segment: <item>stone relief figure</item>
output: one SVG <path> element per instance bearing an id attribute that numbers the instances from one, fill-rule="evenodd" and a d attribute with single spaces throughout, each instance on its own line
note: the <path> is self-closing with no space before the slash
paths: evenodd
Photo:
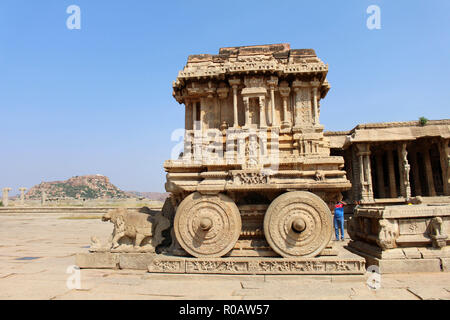
<path id="1" fill-rule="evenodd" d="M 240 172 L 236 174 L 235 173 L 234 181 L 239 184 L 249 184 L 247 185 L 256 184 L 264 184 L 268 183 L 268 176 L 263 172 Z"/>
<path id="2" fill-rule="evenodd" d="M 445 233 L 443 221 L 441 217 L 435 217 L 431 219 L 430 224 L 430 236 L 433 242 L 433 247 L 437 248 L 441 248 L 445 246 L 446 246 L 446 241 L 448 237 L 449 236 Z"/>
<path id="3" fill-rule="evenodd" d="M 258 161 L 259 145 L 257 141 L 256 136 L 250 136 L 248 141 L 246 144 L 246 151 L 245 149 L 247 159 L 247 163 L 246 163 L 248 168 L 253 168 L 258 166 Z"/>
<path id="4" fill-rule="evenodd" d="M 398 225 L 396 221 L 392 221 L 387 219 L 380 219 L 379 222 L 379 233 L 377 241 L 376 241 L 379 246 L 384 250 L 394 248 L 397 246 L 396 243 L 396 239 L 398 238 L 399 234 Z"/>
<path id="5" fill-rule="evenodd" d="M 112 235 L 109 242 L 103 247 L 96 237 L 91 237 L 91 246 L 90 251 L 132 252 L 155 252 L 155 248 L 163 241 L 163 237 L 162 232 L 170 226 L 169 220 L 158 211 L 153 211 L 145 207 L 136 212 L 130 212 L 125 208 L 112 209 L 102 216 L 102 221 L 109 221 L 113 223 L 114 227 Z"/>
<path id="6" fill-rule="evenodd" d="M 325 176 L 323 172 L 319 170 L 318 169 L 315 173 L 315 177 L 316 181 L 325 181 Z"/>

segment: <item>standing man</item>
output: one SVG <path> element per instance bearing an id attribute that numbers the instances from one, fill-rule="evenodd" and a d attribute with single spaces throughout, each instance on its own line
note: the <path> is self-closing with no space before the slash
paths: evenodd
<path id="1" fill-rule="evenodd" d="M 341 200 L 336 203 L 334 211 L 334 223 L 335 231 L 336 241 L 339 241 L 339 230 L 340 228 L 341 236 L 341 241 L 344 241 L 344 205 L 348 204 Z"/>

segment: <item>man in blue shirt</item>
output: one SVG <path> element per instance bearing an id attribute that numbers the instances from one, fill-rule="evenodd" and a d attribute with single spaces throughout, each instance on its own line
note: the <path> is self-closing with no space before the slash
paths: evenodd
<path id="1" fill-rule="evenodd" d="M 341 237 L 341 241 L 344 241 L 344 205 L 348 204 L 341 200 L 336 203 L 334 211 L 334 222 L 336 241 L 340 240 L 339 239 L 339 229 L 340 231 Z"/>

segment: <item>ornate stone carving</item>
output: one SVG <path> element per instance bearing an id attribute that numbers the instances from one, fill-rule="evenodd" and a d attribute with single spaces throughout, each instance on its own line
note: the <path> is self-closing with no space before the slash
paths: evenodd
<path id="1" fill-rule="evenodd" d="M 303 259 L 255 258 L 218 258 L 200 259 L 196 260 L 191 258 L 177 259 L 168 257 L 164 259 L 160 258 L 155 259 L 148 267 L 148 272 L 160 272 L 195 273 L 212 274 L 216 273 L 227 274 L 359 274 L 365 273 L 365 264 L 363 259 L 331 259 L 333 258 L 307 260 Z"/>
<path id="2" fill-rule="evenodd" d="M 191 123 L 195 113 L 195 120 L 200 118 L 199 137 L 207 135 L 210 129 L 220 131 L 219 139 L 213 144 L 224 146 L 224 157 L 204 157 L 202 148 L 211 142 L 189 137 L 188 146 L 185 160 L 167 160 L 164 165 L 167 175 L 166 190 L 181 201 L 176 216 L 184 216 L 182 224 L 174 223 L 175 234 L 181 247 L 196 257 L 225 254 L 229 244 L 219 236 L 219 231 L 209 227 L 207 213 L 223 217 L 220 221 L 234 220 L 222 212 L 221 205 L 207 204 L 206 195 L 227 194 L 239 205 L 267 205 L 278 195 L 291 191 L 307 190 L 319 195 L 326 203 L 351 187 L 345 173 L 343 156 L 330 155 L 330 142 L 325 136 L 319 121 L 319 102 L 327 93 L 330 87 L 326 78 L 328 69 L 317 57 L 313 50 L 291 50 L 288 44 L 258 46 L 227 48 L 220 49 L 219 55 L 200 55 L 190 56 L 185 67 L 179 74 L 173 86 L 175 99 L 186 106 L 185 123 Z M 302 241 L 303 248 L 291 256 L 317 255 L 321 252 L 320 248 L 326 237 L 331 237 L 331 215 L 328 208 L 322 209 L 326 204 L 321 202 L 317 209 L 307 209 L 305 215 L 306 230 L 301 237 L 310 232 L 311 242 Z M 262 238 L 263 220 L 262 216 L 258 221 L 244 219 L 239 241 L 244 240 L 249 241 L 252 250 L 241 250 L 241 254 L 258 255 L 262 250 L 256 244 Z M 184 201 L 192 194 L 197 192 L 205 196 L 205 205 L 200 216 L 197 200 L 190 204 Z M 215 251 L 199 240 L 202 232 L 210 235 L 220 250 Z M 202 228 L 193 230 L 196 218 L 206 220 Z M 232 234 L 226 223 L 219 222 L 224 226 L 223 234 Z M 329 220 L 324 226 L 319 226 L 326 215 Z M 220 172 L 222 175 L 211 176 L 212 172 Z M 196 112 L 190 105 L 196 102 Z M 295 227 L 302 229 L 300 221 Z M 325 236 L 320 233 L 325 231 L 330 232 Z M 314 238 L 312 234 L 317 232 L 318 236 Z M 229 236 L 227 241 L 235 238 Z"/>
<path id="3" fill-rule="evenodd" d="M 130 212 L 125 208 L 112 209 L 102 216 L 102 221 L 110 221 L 114 226 L 113 232 L 110 240 L 106 245 L 102 245 L 96 237 L 91 237 L 91 246 L 90 251 L 132 252 L 155 252 L 155 249 L 163 240 L 162 232 L 170 226 L 169 220 L 162 215 L 160 211 L 152 211 L 145 207 L 138 212 Z"/>
<path id="4" fill-rule="evenodd" d="M 265 87 L 264 79 L 260 77 L 246 77 L 244 81 L 245 86 L 249 88 L 258 88 Z"/>
<path id="5" fill-rule="evenodd" d="M 315 174 L 315 177 L 316 181 L 325 181 L 325 173 L 324 175 L 323 171 L 317 170 Z"/>
<path id="6" fill-rule="evenodd" d="M 266 184 L 269 182 L 268 177 L 265 173 L 261 171 L 257 172 L 247 171 L 243 171 L 239 172 L 235 172 L 233 175 L 233 183 L 240 185 L 247 185 L 262 184 Z"/>
<path id="7" fill-rule="evenodd" d="M 148 271 L 151 272 L 177 273 L 184 273 L 185 271 L 185 261 L 180 259 L 181 260 L 167 259 L 157 258 L 152 261 L 152 262 L 148 267 Z"/>
<path id="8" fill-rule="evenodd" d="M 319 254 L 327 245 L 330 242 L 332 233 L 332 219 L 330 210 L 323 200 L 316 195 L 309 192 L 301 191 L 296 191 L 283 194 L 275 199 L 270 205 L 266 213 L 264 220 L 264 231 L 266 239 L 274 251 L 284 257 L 313 257 Z"/>
<path id="9" fill-rule="evenodd" d="M 399 148 L 399 152 L 401 155 L 401 162 L 400 167 L 402 176 L 401 179 L 400 179 L 403 185 L 401 186 L 402 194 L 408 201 L 411 197 L 411 189 L 409 177 L 410 173 L 410 166 L 408 162 L 407 156 L 408 152 L 407 153 L 406 143 L 403 143 Z"/>
<path id="10" fill-rule="evenodd" d="M 246 164 L 247 168 L 257 168 L 260 162 L 259 159 L 260 150 L 256 135 L 251 135 L 247 141 L 246 143 L 245 152 L 246 157 L 247 161 Z"/>
<path id="11" fill-rule="evenodd" d="M 234 202 L 227 195 L 220 194 L 216 196 L 204 195 L 196 192 L 190 195 L 183 200 L 178 207 L 175 217 L 174 226 L 176 237 L 181 246 L 190 254 L 196 257 L 219 257 L 229 252 L 234 246 L 239 237 L 241 230 L 241 219 L 239 210 Z"/>
<path id="12" fill-rule="evenodd" d="M 376 241 L 379 246 L 384 250 L 394 248 L 396 247 L 396 240 L 399 235 L 398 224 L 395 220 L 381 219 L 378 220 L 379 226 L 379 230 L 378 237 Z"/>
<path id="13" fill-rule="evenodd" d="M 448 236 L 445 231 L 443 221 L 441 217 L 435 217 L 431 219 L 430 224 L 430 236 L 433 242 L 433 247 L 440 248 L 445 247 Z"/>

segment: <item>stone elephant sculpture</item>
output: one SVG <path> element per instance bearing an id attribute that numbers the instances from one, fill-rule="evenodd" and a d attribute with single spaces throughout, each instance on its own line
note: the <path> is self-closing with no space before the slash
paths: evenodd
<path id="1" fill-rule="evenodd" d="M 120 246 L 120 240 L 125 237 L 130 238 L 133 242 L 133 248 L 129 250 L 132 252 L 140 251 L 151 252 L 155 252 L 155 248 L 163 241 L 162 231 L 163 231 L 170 227 L 170 221 L 162 215 L 160 211 L 153 211 L 145 207 L 137 211 L 129 211 L 125 208 L 112 209 L 103 215 L 102 221 L 108 221 L 112 222 L 114 226 L 110 246 L 111 249 L 118 249 Z M 147 246 L 141 246 L 143 240 L 148 237 L 152 237 Z"/>

